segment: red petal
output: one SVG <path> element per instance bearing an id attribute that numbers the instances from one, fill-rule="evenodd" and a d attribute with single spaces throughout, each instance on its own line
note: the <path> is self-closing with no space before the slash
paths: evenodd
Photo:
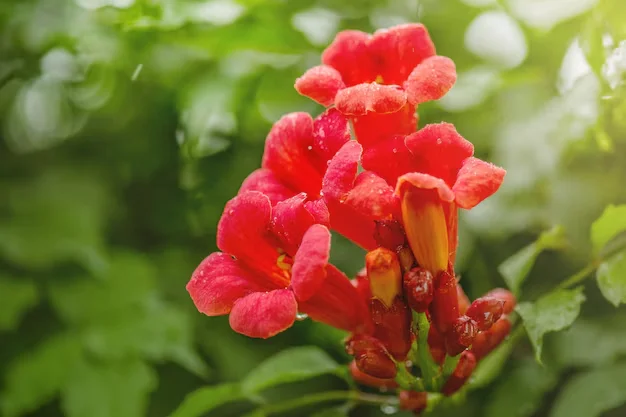
<path id="1" fill-rule="evenodd" d="M 330 217 L 328 209 L 324 200 L 321 198 L 316 200 L 306 202 L 305 205 L 306 210 L 313 216 L 315 223 L 330 227 Z"/>
<path id="2" fill-rule="evenodd" d="M 313 225 L 305 233 L 300 246 L 295 256 L 292 271 L 291 285 L 299 301 L 306 301 L 317 292 L 323 283 L 326 277 L 326 266 L 328 263 L 330 251 L 331 237 L 330 233 L 327 228 L 321 225 Z"/>
<path id="3" fill-rule="evenodd" d="M 366 148 L 362 157 L 362 162 L 363 168 L 374 172 L 386 180 L 391 185 L 395 186 L 399 176 L 416 170 L 416 159 L 405 145 L 404 136 L 396 136 L 383 141 L 378 142 L 369 148 Z"/>
<path id="4" fill-rule="evenodd" d="M 303 191 L 312 196 L 317 196 L 320 192 L 322 175 L 319 171 L 320 161 L 313 151 L 313 119 L 306 113 L 291 113 L 283 117 L 275 123 L 268 135 L 265 144 L 265 151 L 263 156 L 262 167 L 272 170 L 281 181 L 293 190 Z"/>
<path id="5" fill-rule="evenodd" d="M 394 194 L 394 189 L 388 185 L 386 181 L 372 172 L 366 171 L 359 174 L 356 179 L 353 188 L 348 194 L 344 204 L 352 208 L 358 213 L 372 220 L 388 219 L 395 215 L 399 215 L 399 200 Z"/>
<path id="6" fill-rule="evenodd" d="M 315 220 L 312 214 L 306 209 L 305 204 L 307 197 L 306 193 L 300 193 L 295 196 L 280 202 L 274 206 L 271 224 L 271 231 L 278 237 L 280 246 L 282 250 L 291 256 L 294 256 L 307 229 L 314 224 Z"/>
<path id="7" fill-rule="evenodd" d="M 191 279 L 186 287 L 197 309 L 208 316 L 217 316 L 229 313 L 235 301 L 253 292 L 263 291 L 267 289 L 258 284 L 259 279 L 255 277 L 230 256 L 223 253 L 217 252 L 211 254 L 203 260 L 193 273 Z"/>
<path id="8" fill-rule="evenodd" d="M 350 140 L 350 131 L 348 119 L 335 109 L 333 108 L 325 111 L 314 120 L 313 131 L 313 148 L 323 161 L 329 161 L 345 143 Z"/>
<path id="9" fill-rule="evenodd" d="M 406 146 L 414 155 L 420 159 L 420 165 L 419 172 L 426 173 L 443 179 L 451 188 L 455 182 L 457 174 L 464 160 L 473 155 L 473 145 L 462 137 L 455 129 L 454 125 L 447 123 L 441 123 L 437 124 L 429 124 L 417 132 L 406 137 L 405 142 Z"/>
<path id="10" fill-rule="evenodd" d="M 506 172 L 504 169 L 476 158 L 472 157 L 465 160 L 458 174 L 457 180 L 453 187 L 458 206 L 465 209 L 471 209 L 482 201 L 496 192 L 502 183 Z"/>
<path id="11" fill-rule="evenodd" d="M 272 205 L 274 205 L 278 202 L 293 196 L 295 193 L 282 183 L 271 170 L 261 168 L 252 172 L 243 182 L 239 190 L 239 194 L 249 191 L 259 191 L 266 195 L 270 200 Z"/>
<path id="12" fill-rule="evenodd" d="M 412 71 L 404 85 L 409 102 L 414 105 L 433 100 L 437 100 L 444 96 L 452 87 L 456 80 L 456 71 L 454 62 L 449 58 L 441 56 L 433 56 L 425 60 Z"/>
<path id="13" fill-rule="evenodd" d="M 399 87 L 395 85 L 383 85 L 375 83 L 363 83 L 340 90 L 337 95 L 335 101 L 335 105 L 338 111 L 345 115 L 361 116 L 371 112 L 378 113 L 390 113 L 398 111 L 406 104 L 407 100 L 406 93 Z"/>
<path id="14" fill-rule="evenodd" d="M 298 310 L 298 306 L 292 291 L 288 289 L 280 289 L 267 292 L 261 292 L 253 293 L 235 302 L 230 314 L 229 320 L 231 328 L 235 331 L 250 337 L 261 338 L 268 338 L 277 334 L 285 330 L 293 325 Z"/>
<path id="15" fill-rule="evenodd" d="M 345 84 L 349 86 L 365 82 L 374 81 L 376 76 L 373 72 L 371 60 L 367 45 L 370 35 L 360 31 L 348 30 L 340 32 L 322 54 L 322 62 L 334 68 L 339 71 Z"/>
<path id="16" fill-rule="evenodd" d="M 404 24 L 390 28 L 376 31 L 369 43 L 369 51 L 375 66 L 375 74 L 381 76 L 384 84 L 402 84 L 416 66 L 426 58 L 435 54 L 435 47 L 424 25 L 420 24 Z"/>
<path id="17" fill-rule="evenodd" d="M 432 189 L 436 191 L 439 199 L 445 202 L 450 202 L 454 201 L 454 194 L 450 188 L 442 179 L 431 176 L 431 175 L 413 172 L 404 175 L 399 178 L 396 188 L 396 194 L 401 196 L 404 192 L 406 186 L 413 186 L 421 189 L 428 190 Z"/>
<path id="18" fill-rule="evenodd" d="M 276 285 L 281 286 L 288 286 L 288 276 L 275 264 L 279 254 L 273 243 L 268 237 L 271 215 L 271 208 L 269 198 L 260 192 L 249 191 L 238 195 L 227 203 L 217 229 L 217 245 L 223 251 L 236 257 L 250 269 L 261 273 Z"/>
<path id="19" fill-rule="evenodd" d="M 299 304 L 300 311 L 307 314 L 313 319 L 344 330 L 351 331 L 364 331 L 371 330 L 372 324 L 366 304 L 348 278 L 335 267 L 331 263 L 326 268 L 327 276 L 319 290 L 308 300 Z"/>
<path id="20" fill-rule="evenodd" d="M 295 88 L 300 94 L 308 97 L 322 105 L 327 107 L 333 104 L 335 96 L 340 89 L 345 88 L 345 84 L 342 80 L 341 74 L 335 69 L 326 65 L 321 65 L 309 69 L 299 78 L 295 82 Z"/>
<path id="21" fill-rule="evenodd" d="M 417 126 L 418 116 L 415 111 L 415 106 L 407 103 L 403 108 L 396 112 L 383 114 L 375 113 L 371 113 L 361 116 L 353 117 L 352 121 L 356 139 L 363 145 L 365 149 L 379 142 L 384 141 L 391 137 L 398 135 L 408 135 L 415 132 Z"/>

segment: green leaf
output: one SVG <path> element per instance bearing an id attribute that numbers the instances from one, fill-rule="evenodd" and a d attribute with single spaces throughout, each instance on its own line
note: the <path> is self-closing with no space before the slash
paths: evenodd
<path id="1" fill-rule="evenodd" d="M 604 297 L 617 307 L 622 303 L 626 303 L 626 250 L 601 263 L 598 268 L 596 273 L 598 285 Z"/>
<path id="2" fill-rule="evenodd" d="M 563 227 L 556 226 L 551 229 L 542 233 L 536 241 L 525 247 L 504 261 L 497 269 L 503 277 L 510 290 L 517 294 L 526 278 L 530 272 L 538 256 L 542 251 L 550 249 L 559 249 L 565 246 L 566 241 Z"/>
<path id="3" fill-rule="evenodd" d="M 61 334 L 40 343 L 35 350 L 27 352 L 9 364 L 5 379 L 5 388 L 0 403 L 1 415 L 8 417 L 16 416 L 34 410 L 53 399 L 66 382 L 72 366 L 81 353 L 81 348 L 78 339 L 68 334 Z"/>
<path id="4" fill-rule="evenodd" d="M 68 417 L 81 417 L 85 416 L 98 417 L 145 416 L 150 392 L 157 386 L 157 376 L 150 366 L 140 360 L 133 360 L 114 362 L 95 362 L 83 360 L 79 360 L 62 392 L 62 408 Z"/>
<path id="5" fill-rule="evenodd" d="M 24 279 L 19 279 L 2 276 L 0 276 L 0 294 L 2 298 L 0 310 L 0 331 L 12 330 L 18 325 L 21 318 L 29 309 L 36 305 L 39 298 L 36 286 L 32 281 Z"/>
<path id="6" fill-rule="evenodd" d="M 249 374 L 242 382 L 243 390 L 247 393 L 255 393 L 272 386 L 280 384 L 302 380 L 314 377 L 320 375 L 334 372 L 340 367 L 329 355 L 317 347 L 307 346 L 302 347 L 296 347 L 282 351 L 264 361 L 253 370 Z"/>
<path id="7" fill-rule="evenodd" d="M 241 388 L 239 384 L 224 384 L 204 387 L 194 391 L 187 395 L 183 401 L 178 407 L 169 417 L 199 417 L 203 416 L 208 412 L 226 403 L 239 400 L 244 398 Z"/>
<path id="8" fill-rule="evenodd" d="M 311 415 L 311 417 L 346 417 L 348 416 L 348 412 L 342 407 L 343 408 L 334 407 L 336 408 L 331 408 L 319 411 Z"/>
<path id="9" fill-rule="evenodd" d="M 512 371 L 503 376 L 500 383 L 495 385 L 494 389 L 489 396 L 489 401 L 486 407 L 484 417 L 498 417 L 506 415 L 508 417 L 528 417 L 534 414 L 536 410 L 540 407 L 545 394 L 553 388 L 558 381 L 557 375 L 552 371 L 539 365 L 535 362 L 531 360 L 525 360 L 522 362 L 518 363 Z"/>
<path id="10" fill-rule="evenodd" d="M 617 206 L 613 205 L 609 205 L 605 209 L 601 216 L 595 221 L 593 223 L 591 227 L 591 238 L 593 249 L 596 254 L 600 252 L 609 242 L 621 232 L 626 231 L 626 205 L 621 205 Z"/>
<path id="11" fill-rule="evenodd" d="M 605 412 L 620 406 L 626 402 L 626 363 L 619 363 L 596 369 L 577 375 L 569 381 L 561 391 L 555 402 L 549 417 L 599 417 Z"/>
<path id="12" fill-rule="evenodd" d="M 541 363 L 541 357 L 543 342 L 543 337 L 546 333 L 558 331 L 562 330 L 570 326 L 579 315 L 581 304 L 585 301 L 585 297 L 583 293 L 583 287 L 578 287 L 571 290 L 566 289 L 554 291 L 542 297 L 533 303 L 527 302 L 521 303 L 517 306 L 516 310 L 521 317 L 535 351 L 536 360 Z"/>

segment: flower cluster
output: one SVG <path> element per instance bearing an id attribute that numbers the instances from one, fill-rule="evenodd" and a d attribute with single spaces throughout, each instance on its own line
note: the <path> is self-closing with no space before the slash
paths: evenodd
<path id="1" fill-rule="evenodd" d="M 473 145 L 462 137 L 450 123 L 429 124 L 417 130 L 417 105 L 443 96 L 456 81 L 455 65 L 449 58 L 438 56 L 426 29 L 422 24 L 407 24 L 369 34 L 357 31 L 342 31 L 322 54 L 322 65 L 310 69 L 294 83 L 297 91 L 328 108 L 314 119 L 306 113 L 291 113 L 277 121 L 267 137 L 262 165 L 244 181 L 237 196 L 227 204 L 217 230 L 217 245 L 222 252 L 210 254 L 196 269 L 187 288 L 198 310 L 209 316 L 228 314 L 232 329 L 250 337 L 268 338 L 291 327 L 299 314 L 352 333 L 345 346 L 354 359 L 351 368 L 355 380 L 373 386 L 402 388 L 400 399 L 404 407 L 419 413 L 426 405 L 426 390 L 453 394 L 467 381 L 477 362 L 497 346 L 511 330 L 507 317 L 516 303 L 510 292 L 498 289 L 470 303 L 454 275 L 458 209 L 470 209 L 498 190 L 506 171 L 473 156 Z M 330 230 L 337 231 L 368 251 L 363 271 L 351 280 L 329 262 Z M 448 357 L 458 362 L 448 375 L 441 374 Z M 428 380 L 424 368 L 434 364 L 440 372 Z M 429 352 L 415 352 L 422 342 Z"/>

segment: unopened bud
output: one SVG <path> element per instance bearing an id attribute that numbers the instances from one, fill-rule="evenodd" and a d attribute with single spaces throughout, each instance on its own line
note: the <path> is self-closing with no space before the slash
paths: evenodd
<path id="1" fill-rule="evenodd" d="M 477 326 L 474 320 L 467 316 L 460 316 L 454 323 L 450 331 L 445 336 L 446 352 L 451 356 L 456 356 L 472 344 L 478 332 Z"/>
<path id="2" fill-rule="evenodd" d="M 472 345 L 471 350 L 474 353 L 476 360 L 480 360 L 486 356 L 498 346 L 508 335 L 511 329 L 511 322 L 506 316 L 502 316 L 499 320 L 495 322 L 489 330 L 478 333 Z"/>
<path id="3" fill-rule="evenodd" d="M 459 312 L 461 315 L 465 314 L 471 303 L 468 297 L 459 283 L 457 283 L 457 294 L 459 306 Z"/>
<path id="4" fill-rule="evenodd" d="M 501 288 L 497 288 L 488 292 L 485 296 L 493 297 L 500 300 L 504 302 L 503 309 L 503 314 L 510 314 L 514 309 L 516 305 L 516 298 L 513 293 L 505 289 Z"/>
<path id="5" fill-rule="evenodd" d="M 441 334 L 446 334 L 451 328 L 455 321 L 459 316 L 459 306 L 457 292 L 457 285 L 455 277 L 449 273 L 443 270 L 438 276 L 436 280 L 436 284 L 433 301 L 430 306 L 430 311 L 433 324 Z"/>
<path id="6" fill-rule="evenodd" d="M 434 284 L 432 275 L 427 269 L 416 267 L 407 272 L 404 276 L 404 284 L 405 296 L 410 307 L 417 312 L 421 313 L 427 310 L 434 297 Z"/>
<path id="7" fill-rule="evenodd" d="M 408 246 L 404 246 L 396 252 L 403 272 L 406 272 L 413 268 L 416 265 L 415 258 L 411 250 Z"/>
<path id="8" fill-rule="evenodd" d="M 445 395 L 449 396 L 458 391 L 465 383 L 468 380 L 475 368 L 477 363 L 476 359 L 470 351 L 462 352 L 456 367 L 444 385 L 441 392 Z"/>
<path id="9" fill-rule="evenodd" d="M 399 394 L 400 409 L 404 410 L 411 411 L 416 415 L 419 415 L 427 406 L 427 402 L 428 394 L 427 392 L 405 391 L 401 391 Z"/>
<path id="10" fill-rule="evenodd" d="M 377 378 L 367 374 L 361 371 L 357 366 L 355 361 L 352 361 L 349 366 L 349 369 L 353 379 L 358 383 L 364 385 L 371 387 L 378 388 L 388 388 L 390 389 L 397 388 L 397 382 L 393 379 L 387 379 Z"/>
<path id="11" fill-rule="evenodd" d="M 378 248 L 367 253 L 365 260 L 366 260 L 367 275 L 370 282 L 372 296 L 382 301 L 385 306 L 390 307 L 393 303 L 396 296 L 402 293 L 401 285 L 402 275 L 400 265 L 396 254 L 391 250 L 384 248 Z"/>
<path id="12" fill-rule="evenodd" d="M 443 364 L 446 355 L 445 342 L 442 335 L 437 331 L 435 327 L 431 325 L 429 331 L 427 341 L 429 346 L 429 350 L 433 359 L 435 363 L 439 364 Z"/>
<path id="13" fill-rule="evenodd" d="M 370 308 L 372 319 L 374 323 L 374 336 L 382 342 L 390 354 L 397 360 L 404 360 L 411 347 L 411 332 L 410 328 L 411 322 L 411 311 L 401 298 L 397 297 L 389 308 L 384 306 L 380 299 L 372 299 L 370 303 Z"/>
<path id="14" fill-rule="evenodd" d="M 366 350 L 355 356 L 355 363 L 358 369 L 364 373 L 373 377 L 381 379 L 391 379 L 395 378 L 397 372 L 395 364 L 391 357 L 386 352 L 378 350 Z"/>
<path id="15" fill-rule="evenodd" d="M 375 223 L 374 239 L 379 246 L 395 251 L 399 250 L 406 242 L 406 238 L 404 230 L 400 222 L 393 220 L 377 220 Z"/>
<path id="16" fill-rule="evenodd" d="M 489 329 L 500 318 L 503 313 L 503 309 L 504 301 L 491 296 L 485 296 L 475 300 L 467 310 L 466 315 L 473 319 L 476 323 L 479 330 L 484 331 Z"/>

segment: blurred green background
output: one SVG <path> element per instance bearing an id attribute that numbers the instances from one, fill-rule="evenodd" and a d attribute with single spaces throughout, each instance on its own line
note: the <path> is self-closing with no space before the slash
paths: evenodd
<path id="1" fill-rule="evenodd" d="M 189 392 L 203 386 L 241 380 L 264 359 L 290 346 L 317 345 L 339 362 L 346 363 L 340 332 L 306 320 L 268 341 L 249 339 L 231 332 L 226 318 L 206 318 L 196 311 L 184 288 L 194 268 L 215 246 L 215 228 L 225 202 L 236 194 L 241 181 L 260 164 L 264 139 L 272 123 L 287 111 L 321 112 L 318 106 L 294 92 L 293 81 L 307 68 L 318 63 L 320 53 L 340 29 L 373 30 L 404 22 L 425 22 L 440 54 L 454 58 L 460 78 L 446 98 L 420 107 L 420 125 L 447 120 L 475 145 L 478 155 L 509 170 L 503 187 L 496 195 L 462 217 L 458 266 L 464 287 L 472 298 L 504 283 L 498 265 L 552 227 L 562 225 L 568 243 L 538 256 L 521 297 L 530 301 L 590 261 L 589 226 L 609 203 L 626 203 L 626 6 L 622 0 L 200 0 L 4 0 L 0 6 L 0 349 L 0 416 L 136 417 L 169 415 Z M 461 401 L 436 409 L 435 416 L 626 416 L 626 361 L 626 312 L 607 303 L 590 279 L 582 316 L 570 330 L 547 337 L 543 368 L 535 363 L 527 341 L 518 346 L 499 377 Z M 280 385 L 262 394 L 271 402 L 311 392 L 346 388 L 341 378 L 323 376 L 302 382 Z M 362 251 L 334 235 L 333 261 L 350 275 L 362 267 Z M 242 401 L 214 410 L 209 416 L 240 416 L 251 410 L 250 404 Z M 318 407 L 284 415 L 346 416 L 343 411 Z M 350 416 L 375 416 L 396 411 L 358 406 Z M 601 398 L 601 407 L 589 407 L 585 395 Z"/>

